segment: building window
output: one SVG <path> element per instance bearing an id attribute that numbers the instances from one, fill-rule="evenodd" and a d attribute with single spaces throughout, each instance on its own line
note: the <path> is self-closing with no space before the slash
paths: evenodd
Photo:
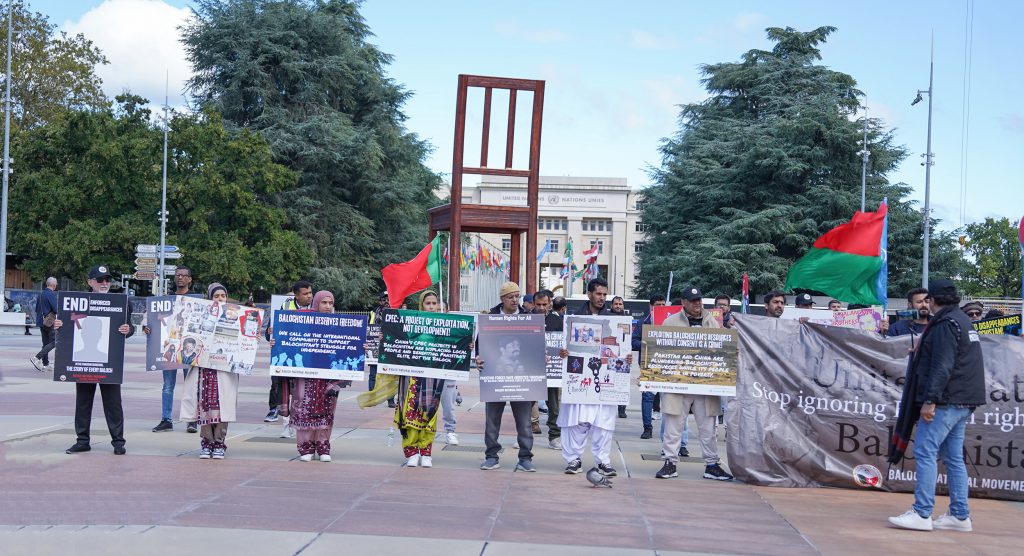
<path id="1" fill-rule="evenodd" d="M 460 303 L 468 303 L 469 299 L 470 289 L 468 284 L 460 284 Z"/>
<path id="2" fill-rule="evenodd" d="M 635 227 L 635 231 L 639 233 L 646 233 L 648 230 L 649 226 L 641 221 L 637 221 Z"/>
<path id="3" fill-rule="evenodd" d="M 603 232 L 612 230 L 612 220 L 607 220 L 589 219 L 587 220 L 583 220 L 582 225 L 584 231 L 598 231 Z"/>
<path id="4" fill-rule="evenodd" d="M 538 218 L 538 230 L 567 230 L 567 219 L 545 218 Z"/>
<path id="5" fill-rule="evenodd" d="M 560 248 L 560 244 L 559 240 L 555 239 L 552 239 L 548 240 L 550 244 L 550 251 L 554 253 L 558 253 Z"/>
<path id="6" fill-rule="evenodd" d="M 644 246 L 644 242 L 635 242 L 634 245 L 634 253 L 638 253 L 642 252 Z"/>
<path id="7" fill-rule="evenodd" d="M 502 250 L 506 252 L 512 251 L 511 250 L 512 246 L 512 242 L 511 238 L 503 238 L 502 241 Z"/>
<path id="8" fill-rule="evenodd" d="M 646 202 L 641 200 L 637 200 L 635 203 L 635 210 L 639 211 L 643 211 L 645 206 Z"/>
<path id="9" fill-rule="evenodd" d="M 603 253 L 603 241 L 601 240 L 591 240 L 590 243 L 590 249 L 594 249 L 593 248 L 596 244 L 598 248 L 597 252 L 598 254 Z"/>

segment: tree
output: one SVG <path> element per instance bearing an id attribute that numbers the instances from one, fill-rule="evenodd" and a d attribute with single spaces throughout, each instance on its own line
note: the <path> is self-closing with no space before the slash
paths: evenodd
<path id="1" fill-rule="evenodd" d="M 12 127 L 16 130 L 38 126 L 67 109 L 100 109 L 108 106 L 109 102 L 101 89 L 102 81 L 95 73 L 95 66 L 109 63 L 104 55 L 82 34 L 71 36 L 64 32 L 55 32 L 56 26 L 50 23 L 44 14 L 31 12 L 22 0 L 13 2 L 14 24 L 14 40 L 12 46 Z M 0 34 L 0 51 L 7 52 L 7 5 L 3 6 L 3 28 Z"/>
<path id="2" fill-rule="evenodd" d="M 1012 222 L 1006 218 L 995 219 L 990 217 L 983 221 L 967 225 L 964 231 L 966 237 L 964 246 L 966 254 L 973 260 L 973 264 L 966 264 L 960 283 L 965 293 L 975 296 L 1014 297 L 1021 297 L 1021 252 L 1018 237 L 1019 222 Z"/>
<path id="3" fill-rule="evenodd" d="M 163 132 L 152 124 L 145 99 L 131 95 L 117 96 L 116 110 L 67 112 L 45 124 L 23 133 L 15 152 L 23 169 L 13 176 L 11 187 L 11 250 L 26 256 L 25 268 L 35 276 L 60 275 L 81 278 L 90 266 L 103 262 L 119 273 L 130 273 L 136 243 L 158 243 Z M 248 132 L 229 133 L 215 112 L 175 115 L 170 121 L 168 179 L 168 243 L 180 246 L 185 258 L 180 261 L 192 268 L 199 281 L 224 283 L 234 297 L 262 288 L 272 290 L 280 279 L 296 279 L 310 261 L 308 249 L 295 233 L 281 229 L 287 219 L 283 210 L 267 204 L 265 199 L 295 186 L 296 174 L 273 162 L 269 147 L 259 136 Z"/>
<path id="4" fill-rule="evenodd" d="M 769 28 L 766 35 L 776 43 L 772 51 L 750 50 L 738 62 L 702 65 L 703 84 L 711 96 L 701 103 L 682 105 L 679 131 L 661 144 L 662 166 L 651 171 L 654 184 L 643 192 L 642 220 L 648 227 L 648 241 L 639 259 L 639 292 L 663 291 L 670 271 L 675 271 L 675 284 L 697 284 L 709 292 L 735 293 L 740 289 L 742 273 L 749 273 L 752 291 L 761 293 L 781 287 L 790 265 L 808 250 L 816 238 L 838 224 L 849 220 L 860 204 L 862 121 L 854 121 L 861 94 L 853 77 L 816 63 L 821 59 L 818 47 L 836 28 L 822 27 L 806 33 L 789 28 Z M 888 197 L 890 218 L 890 275 L 898 278 L 890 283 L 890 292 L 903 290 L 903 278 L 914 275 L 913 244 L 920 242 L 921 217 L 905 199 L 911 189 L 904 184 L 890 184 L 886 177 L 907 155 L 879 119 L 868 119 L 868 149 L 870 153 L 867 198 L 868 211 Z"/>
<path id="5" fill-rule="evenodd" d="M 408 94 L 384 74 L 391 58 L 366 41 L 371 35 L 353 2 L 342 0 L 200 0 L 195 8 L 195 20 L 185 28 L 183 41 L 196 73 L 188 83 L 195 103 L 218 110 L 230 125 L 260 133 L 271 146 L 276 161 L 299 173 L 298 188 L 270 197 L 275 204 L 287 210 L 292 224 L 314 253 L 309 276 L 318 288 L 334 290 L 339 306 L 354 307 L 370 304 L 380 283 L 380 269 L 390 263 L 410 259 L 426 242 L 426 209 L 437 201 L 433 193 L 440 179 L 423 165 L 429 146 L 404 130 L 401 108 Z"/>

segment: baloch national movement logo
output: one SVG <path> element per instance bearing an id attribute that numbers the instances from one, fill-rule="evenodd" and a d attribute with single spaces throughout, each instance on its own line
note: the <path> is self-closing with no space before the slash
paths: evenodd
<path id="1" fill-rule="evenodd" d="M 853 478 L 856 484 L 862 487 L 873 488 L 881 488 L 882 482 L 882 478 L 881 473 L 877 467 L 871 465 L 863 464 L 854 468 L 852 472 Z"/>

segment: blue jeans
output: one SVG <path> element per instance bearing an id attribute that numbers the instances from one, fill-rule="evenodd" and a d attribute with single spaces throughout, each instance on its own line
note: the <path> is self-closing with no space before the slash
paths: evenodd
<path id="1" fill-rule="evenodd" d="M 913 508 L 921 517 L 930 517 L 934 510 L 938 458 L 941 457 L 946 467 L 950 502 L 949 513 L 960 520 L 969 518 L 968 501 L 968 476 L 963 457 L 964 434 L 967 421 L 972 413 L 972 409 L 950 406 L 936 408 L 934 419 L 929 423 L 919 418 L 913 449 L 916 465 L 917 478 Z"/>
<path id="2" fill-rule="evenodd" d="M 652 415 L 655 392 L 642 392 L 641 403 L 642 421 L 644 429 L 652 427 Z"/>
<path id="3" fill-rule="evenodd" d="M 172 411 L 174 391 L 176 380 L 176 376 L 177 370 L 163 370 L 162 403 L 162 420 L 168 421 L 172 421 Z M 185 376 L 187 377 L 188 369 L 184 369 Z"/>

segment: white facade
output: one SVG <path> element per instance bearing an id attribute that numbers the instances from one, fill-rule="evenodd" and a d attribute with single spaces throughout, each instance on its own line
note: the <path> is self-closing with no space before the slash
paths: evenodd
<path id="1" fill-rule="evenodd" d="M 556 291 L 556 295 L 565 295 L 567 283 L 558 279 L 564 260 L 564 253 L 568 240 L 572 240 L 575 264 L 582 270 L 585 261 L 582 253 L 595 242 L 601 243 L 597 261 L 603 277 L 609 282 L 610 294 L 633 298 L 636 279 L 636 256 L 645 236 L 640 229 L 635 195 L 624 178 L 608 178 L 541 176 L 539 182 L 538 229 L 537 252 L 541 251 L 548 240 L 558 244 L 538 264 L 541 286 Z M 527 187 L 524 178 L 486 176 L 477 186 L 463 186 L 462 203 L 513 206 L 526 206 Z M 498 302 L 494 280 L 476 276 L 476 272 L 463 271 L 462 305 L 467 310 L 483 310 L 486 298 L 491 306 Z M 506 254 L 510 253 L 511 237 L 495 234 L 480 234 L 482 239 L 500 248 Z M 583 280 L 576 280 L 569 295 L 583 295 Z M 494 295 L 479 295 L 482 290 L 495 289 Z M 525 262 L 520 275 L 525 277 Z M 521 250 L 525 257 L 526 249 L 524 244 Z"/>

